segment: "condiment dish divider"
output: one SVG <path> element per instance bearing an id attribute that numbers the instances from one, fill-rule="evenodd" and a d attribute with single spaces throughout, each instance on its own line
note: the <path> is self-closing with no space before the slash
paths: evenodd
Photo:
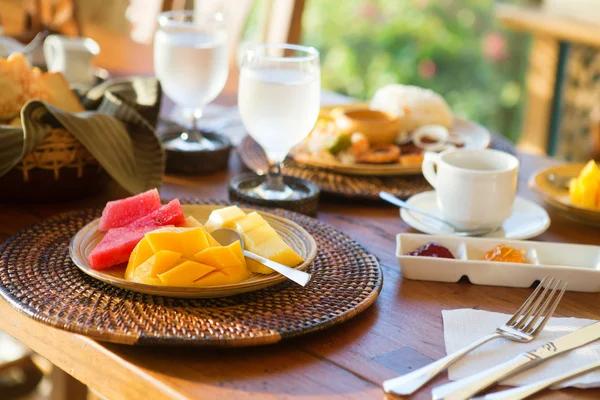
<path id="1" fill-rule="evenodd" d="M 545 276 L 552 276 L 569 282 L 568 290 L 586 292 L 600 292 L 600 246 L 516 240 L 510 240 L 499 238 L 485 238 L 429 235 L 421 234 L 402 233 L 397 235 L 396 253 L 403 276 L 408 279 L 447 282 L 457 282 L 464 276 L 468 277 L 472 284 L 515 287 L 528 287 Z M 487 261 L 481 260 L 484 254 L 499 245 L 504 245 L 525 251 L 526 264 L 510 262 Z M 405 255 L 430 242 L 446 247 L 457 259 L 452 259 L 420 256 L 411 256 Z"/>

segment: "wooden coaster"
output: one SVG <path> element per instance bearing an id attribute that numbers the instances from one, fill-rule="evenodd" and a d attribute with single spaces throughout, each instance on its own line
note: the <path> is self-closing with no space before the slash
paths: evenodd
<path id="1" fill-rule="evenodd" d="M 251 196 L 245 193 L 244 189 L 252 188 L 261 185 L 265 180 L 265 176 L 252 173 L 247 173 L 237 176 L 231 180 L 228 188 L 230 201 L 251 204 L 262 207 L 273 208 L 280 208 L 296 212 L 315 217 L 318 209 L 320 190 L 316 185 L 310 182 L 296 177 L 284 176 L 284 182 L 293 189 L 302 194 L 302 197 L 288 200 L 271 200 L 263 199 Z"/>
<path id="2" fill-rule="evenodd" d="M 170 173 L 193 174 L 205 174 L 212 173 L 224 170 L 228 168 L 229 155 L 232 147 L 229 139 L 225 136 L 214 132 L 202 131 L 202 136 L 216 144 L 216 149 L 209 151 L 182 151 L 165 148 L 166 158 L 166 171 Z M 163 143 L 168 140 L 177 137 L 181 134 L 182 127 L 175 127 L 160 133 L 160 138 Z"/>

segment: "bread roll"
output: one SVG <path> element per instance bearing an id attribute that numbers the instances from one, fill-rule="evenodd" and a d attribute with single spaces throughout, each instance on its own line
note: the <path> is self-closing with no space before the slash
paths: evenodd
<path id="1" fill-rule="evenodd" d="M 404 125 L 403 127 L 406 131 L 411 132 L 420 127 L 426 125 L 441 125 L 449 129 L 452 127 L 454 118 L 451 109 L 444 99 L 438 94 L 431 90 L 415 86 L 396 84 L 392 84 L 379 89 L 375 94 L 369 106 L 373 109 L 393 113 L 400 116 L 404 116 Z"/>

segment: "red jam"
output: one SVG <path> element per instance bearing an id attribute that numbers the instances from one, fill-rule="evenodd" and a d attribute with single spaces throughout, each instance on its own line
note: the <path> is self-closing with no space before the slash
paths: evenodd
<path id="1" fill-rule="evenodd" d="M 431 242 L 424 245 L 413 251 L 406 254 L 406 255 L 411 256 L 421 256 L 438 258 L 442 258 L 455 259 L 455 258 L 449 249 L 434 242 Z"/>

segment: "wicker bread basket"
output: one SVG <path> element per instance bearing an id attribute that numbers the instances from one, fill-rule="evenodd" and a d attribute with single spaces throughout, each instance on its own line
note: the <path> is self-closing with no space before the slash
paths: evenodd
<path id="1" fill-rule="evenodd" d="M 69 132 L 62 128 L 49 128 L 48 136 L 30 153 L 26 156 L 10 171 L 0 178 L 0 201 L 45 202 L 65 201 L 84 197 L 100 193 L 105 187 L 109 180 L 108 176 L 94 158 Z"/>

